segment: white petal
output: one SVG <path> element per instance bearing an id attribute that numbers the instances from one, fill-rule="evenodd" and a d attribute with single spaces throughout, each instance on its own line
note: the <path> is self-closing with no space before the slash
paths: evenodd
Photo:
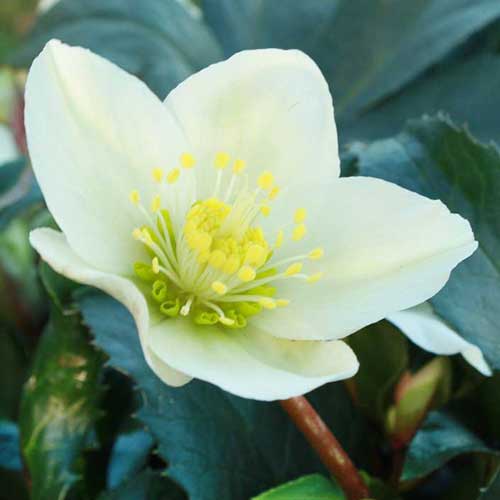
<path id="1" fill-rule="evenodd" d="M 10 129 L 6 125 L 0 124 L 0 166 L 4 164 L 12 161 L 19 157 L 19 153 L 15 142 L 14 137 Z"/>
<path id="2" fill-rule="evenodd" d="M 233 157 L 246 161 L 251 180 L 263 170 L 273 171 L 278 183 L 300 182 L 314 171 L 314 176 L 338 176 L 339 166 L 337 135 L 331 98 L 327 84 L 318 68 L 310 58 L 301 52 L 293 50 L 266 49 L 240 52 L 223 62 L 212 65 L 187 79 L 169 94 L 165 104 L 176 116 L 191 144 L 193 150 L 200 159 L 203 165 L 211 167 L 215 153 L 223 150 Z M 213 175 L 213 168 L 197 169 L 197 174 L 208 176 Z M 201 197 L 210 195 L 209 189 L 212 185 L 201 178 L 201 185 L 208 185 Z"/>
<path id="3" fill-rule="evenodd" d="M 303 394 L 326 383 L 351 377 L 355 374 L 358 368 L 358 362 L 352 350 L 343 341 L 321 342 L 300 342 L 277 339 L 260 330 L 249 327 L 243 330 L 230 330 L 218 327 L 198 327 L 184 317 L 174 320 L 168 320 L 153 327 L 149 333 L 147 342 L 153 352 L 166 363 L 196 378 L 210 382 L 233 394 L 248 398 L 262 400 L 272 400 L 283 399 Z"/>
<path id="4" fill-rule="evenodd" d="M 316 265 L 325 273 L 324 280 L 310 285 L 292 279 L 279 285 L 278 294 L 292 301 L 288 307 L 256 315 L 251 321 L 278 337 L 304 339 L 341 338 L 383 318 L 392 313 L 419 304 L 436 294 L 446 283 L 453 268 L 477 248 L 469 223 L 459 216 L 451 214 L 441 202 L 431 200 L 382 180 L 358 177 L 341 179 L 329 185 L 330 203 L 320 206 L 314 205 L 310 219 L 316 219 L 316 224 L 312 224 L 311 245 L 325 247 L 325 258 Z M 312 191 L 312 197 L 326 198 Z"/>
<path id="5" fill-rule="evenodd" d="M 451 355 L 459 353 L 474 367 L 482 374 L 488 376 L 492 375 L 491 369 L 485 360 L 481 351 L 478 347 L 466 341 L 460 336 L 440 318 L 434 312 L 432 306 L 428 303 L 424 303 L 409 309 L 392 314 L 386 318 L 396 326 L 417 345 L 423 349 L 436 354 L 443 355 Z"/>
<path id="6" fill-rule="evenodd" d="M 71 47 L 52 40 L 32 64 L 27 83 L 25 116 L 29 149 L 34 169 L 49 208 L 72 248 L 78 255 L 93 266 L 105 271 L 120 273 L 130 272 L 131 263 L 143 256 L 143 250 L 130 236 L 132 228 L 145 222 L 137 209 L 129 201 L 129 194 L 134 189 L 139 189 L 149 207 L 153 186 L 151 171 L 154 167 L 169 165 L 176 162 L 184 147 L 182 134 L 164 106 L 143 83 L 104 59 L 84 49 Z"/>
<path id="7" fill-rule="evenodd" d="M 150 327 L 150 321 L 148 309 L 144 296 L 131 281 L 125 278 L 96 270 L 84 263 L 72 250 L 63 234 L 48 228 L 41 228 L 31 232 L 30 241 L 33 246 L 40 254 L 43 259 L 57 272 L 76 282 L 96 287 L 107 293 L 119 301 L 130 311 L 136 323 L 141 343 L 146 360 L 152 369 L 165 383 L 175 386 L 182 385 L 190 381 L 190 377 L 173 369 L 160 359 L 151 354 L 144 342 L 145 335 Z"/>

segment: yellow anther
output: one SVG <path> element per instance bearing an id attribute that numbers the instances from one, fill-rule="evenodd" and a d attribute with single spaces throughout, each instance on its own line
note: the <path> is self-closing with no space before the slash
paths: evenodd
<path id="1" fill-rule="evenodd" d="M 284 239 L 284 231 L 279 229 L 276 240 L 275 245 L 276 248 L 280 248 L 282 246 Z"/>
<path id="2" fill-rule="evenodd" d="M 203 264 L 207 263 L 209 259 L 211 254 L 210 251 L 206 250 L 204 251 L 199 253 L 197 259 L 198 263 Z"/>
<path id="3" fill-rule="evenodd" d="M 191 154 L 187 153 L 183 153 L 180 157 L 180 161 L 183 168 L 188 169 L 193 168 L 195 165 L 195 159 Z"/>
<path id="4" fill-rule="evenodd" d="M 135 205 L 138 205 L 140 202 L 140 196 L 138 191 L 136 190 L 132 190 L 129 196 L 130 201 Z"/>
<path id="5" fill-rule="evenodd" d="M 270 215 L 271 211 L 271 207 L 270 207 L 267 205 L 263 205 L 260 209 L 261 213 L 266 217 L 268 217 Z"/>
<path id="6" fill-rule="evenodd" d="M 210 247 L 212 242 L 212 238 L 209 234 L 205 233 L 198 233 L 198 234 L 194 236 L 193 241 L 194 246 L 199 252 L 203 252 L 208 250 Z"/>
<path id="7" fill-rule="evenodd" d="M 166 178 L 168 183 L 171 184 L 175 183 L 178 179 L 180 175 L 180 169 L 178 168 L 174 168 L 168 173 Z"/>
<path id="8" fill-rule="evenodd" d="M 152 171 L 152 177 L 155 182 L 159 183 L 162 181 L 164 174 L 163 170 L 160 168 L 154 168 Z"/>
<path id="9" fill-rule="evenodd" d="M 323 257 L 324 256 L 324 252 L 323 248 L 319 247 L 310 251 L 308 255 L 309 259 L 313 260 L 317 260 Z"/>
<path id="10" fill-rule="evenodd" d="M 134 239 L 138 240 L 142 240 L 142 238 L 143 238 L 141 229 L 137 228 L 136 228 L 132 231 L 132 235 Z"/>
<path id="11" fill-rule="evenodd" d="M 277 299 L 276 301 L 276 305 L 279 307 L 284 307 L 290 304 L 290 300 L 286 299 Z"/>
<path id="12" fill-rule="evenodd" d="M 309 276 L 306 280 L 309 283 L 315 283 L 321 279 L 323 275 L 322 271 L 314 274 Z"/>
<path id="13" fill-rule="evenodd" d="M 268 171 L 264 171 L 259 177 L 257 182 L 259 187 L 262 189 L 267 190 L 271 190 L 273 186 L 274 182 L 274 177 L 272 173 Z"/>
<path id="14" fill-rule="evenodd" d="M 227 286 L 223 283 L 219 281 L 214 281 L 211 285 L 212 290 L 214 291 L 219 295 L 224 295 L 227 291 Z"/>
<path id="15" fill-rule="evenodd" d="M 303 264 L 299 262 L 297 262 L 295 263 L 290 265 L 286 270 L 284 274 L 287 276 L 292 276 L 298 273 L 302 270 Z"/>
<path id="16" fill-rule="evenodd" d="M 245 264 L 249 264 L 251 266 L 258 267 L 262 266 L 265 261 L 266 257 L 266 250 L 262 246 L 253 244 L 249 247 L 246 253 L 245 258 Z"/>
<path id="17" fill-rule="evenodd" d="M 307 213 L 305 208 L 300 208 L 296 210 L 294 216 L 294 220 L 295 224 L 300 224 L 304 222 L 306 218 Z"/>
<path id="18" fill-rule="evenodd" d="M 276 301 L 273 299 L 268 297 L 264 297 L 259 300 L 259 303 L 263 308 L 271 310 L 276 308 L 277 306 L 277 301 Z"/>
<path id="19" fill-rule="evenodd" d="M 226 255 L 220 250 L 214 250 L 210 255 L 209 259 L 208 261 L 211 266 L 217 269 L 221 269 L 223 266 L 226 260 Z"/>
<path id="20" fill-rule="evenodd" d="M 224 273 L 229 275 L 233 274 L 239 269 L 240 265 L 240 259 L 238 256 L 234 255 L 230 255 L 226 260 L 226 261 L 222 269 Z"/>
<path id="21" fill-rule="evenodd" d="M 154 213 L 158 212 L 160 210 L 161 206 L 161 199 L 159 195 L 155 195 L 152 200 L 151 205 L 151 211 Z"/>
<path id="22" fill-rule="evenodd" d="M 153 273 L 158 274 L 160 271 L 159 261 L 157 257 L 154 257 L 152 260 L 152 269 Z"/>
<path id="23" fill-rule="evenodd" d="M 303 224 L 298 224 L 294 229 L 292 234 L 292 238 L 294 241 L 298 241 L 302 239 L 305 236 L 306 232 L 306 226 Z"/>
<path id="24" fill-rule="evenodd" d="M 239 160 L 236 160 L 233 166 L 233 172 L 236 174 L 238 174 L 242 172 L 246 167 L 246 162 L 243 160 L 237 159 Z"/>
<path id="25" fill-rule="evenodd" d="M 280 191 L 280 189 L 278 186 L 274 186 L 269 193 L 268 197 L 270 200 L 274 200 L 276 198 Z"/>
<path id="26" fill-rule="evenodd" d="M 238 273 L 238 277 L 241 281 L 245 282 L 249 282 L 255 279 L 256 274 L 255 270 L 251 267 L 247 265 L 246 265 L 242 267 L 241 268 Z"/>
<path id="27" fill-rule="evenodd" d="M 147 245 L 150 245 L 154 243 L 152 238 L 151 235 L 148 230 L 144 228 L 141 232 L 141 241 Z"/>
<path id="28" fill-rule="evenodd" d="M 223 152 L 218 152 L 215 157 L 214 162 L 214 167 L 217 169 L 225 169 L 228 165 L 230 160 L 230 156 L 227 153 Z"/>

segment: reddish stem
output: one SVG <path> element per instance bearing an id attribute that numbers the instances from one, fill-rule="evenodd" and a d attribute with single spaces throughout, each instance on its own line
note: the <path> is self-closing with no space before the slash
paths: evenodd
<path id="1" fill-rule="evenodd" d="M 337 480 L 349 500 L 361 500 L 370 497 L 369 490 L 345 451 L 321 418 L 304 396 L 300 396 L 280 401 L 283 408 L 306 438 L 312 447 L 317 453 L 325 466 Z"/>

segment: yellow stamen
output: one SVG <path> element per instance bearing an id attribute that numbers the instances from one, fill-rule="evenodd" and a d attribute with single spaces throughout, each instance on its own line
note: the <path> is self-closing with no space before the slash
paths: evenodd
<path id="1" fill-rule="evenodd" d="M 276 240 L 275 245 L 276 248 L 280 248 L 282 246 L 284 239 L 284 231 L 279 229 Z"/>
<path id="2" fill-rule="evenodd" d="M 219 295 L 224 295 L 227 291 L 227 286 L 223 283 L 219 281 L 214 281 L 211 285 L 212 290 L 214 291 Z"/>
<path id="3" fill-rule="evenodd" d="M 171 184 L 175 183 L 178 179 L 180 175 L 180 169 L 178 168 L 174 168 L 168 173 L 166 178 L 168 183 Z"/>
<path id="4" fill-rule="evenodd" d="M 238 273 L 238 277 L 241 281 L 245 282 L 249 282 L 255 279 L 256 273 L 254 269 L 252 267 L 245 265 L 240 269 Z"/>
<path id="5" fill-rule="evenodd" d="M 245 263 L 258 268 L 258 267 L 262 266 L 265 261 L 266 257 L 266 251 L 262 246 L 258 245 L 251 245 L 247 251 L 245 258 Z"/>
<path id="6" fill-rule="evenodd" d="M 264 297 L 259 300 L 259 303 L 263 308 L 271 310 L 276 308 L 277 306 L 277 302 L 273 299 L 268 297 Z"/>
<path id="7" fill-rule="evenodd" d="M 304 222 L 306 218 L 307 213 L 305 208 L 300 208 L 296 210 L 294 216 L 294 220 L 295 224 L 300 224 Z"/>
<path id="8" fill-rule="evenodd" d="M 258 185 L 261 189 L 268 190 L 272 189 L 274 182 L 274 177 L 272 173 L 268 171 L 265 171 L 259 176 L 258 181 Z"/>
<path id="9" fill-rule="evenodd" d="M 227 259 L 222 269 L 224 273 L 229 275 L 233 274 L 239 269 L 240 265 L 240 259 L 238 256 L 234 255 L 230 255 Z"/>
<path id="10" fill-rule="evenodd" d="M 277 299 L 276 301 L 276 305 L 279 307 L 284 307 L 290 304 L 290 300 L 286 299 Z"/>
<path id="11" fill-rule="evenodd" d="M 215 250 L 210 254 L 209 261 L 210 265 L 215 268 L 218 269 L 222 268 L 226 260 L 226 257 L 224 253 L 220 250 Z"/>
<path id="12" fill-rule="evenodd" d="M 142 233 L 141 229 L 137 228 L 136 228 L 132 231 L 132 235 L 135 240 L 141 240 L 142 238 Z"/>
<path id="13" fill-rule="evenodd" d="M 160 270 L 159 263 L 159 261 L 157 257 L 154 257 L 152 261 L 152 269 L 153 273 L 158 274 Z"/>
<path id="14" fill-rule="evenodd" d="M 310 251 L 308 255 L 309 259 L 313 260 L 317 260 L 323 257 L 324 256 L 324 252 L 323 248 L 319 247 Z"/>
<path id="15" fill-rule="evenodd" d="M 269 205 L 265 205 L 260 208 L 261 213 L 266 217 L 268 217 L 270 215 L 271 211 L 271 207 L 267 206 Z"/>
<path id="16" fill-rule="evenodd" d="M 219 322 L 227 326 L 230 326 L 234 324 L 235 322 L 235 320 L 225 317 L 221 317 L 223 316 L 219 317 Z"/>
<path id="17" fill-rule="evenodd" d="M 298 224 L 294 229 L 292 234 L 292 238 L 294 241 L 298 241 L 302 239 L 305 236 L 306 232 L 306 226 L 303 224 Z"/>
<path id="18" fill-rule="evenodd" d="M 191 154 L 187 153 L 182 153 L 180 160 L 182 167 L 186 169 L 189 169 L 194 167 L 196 162 L 194 158 Z"/>
<path id="19" fill-rule="evenodd" d="M 217 169 L 225 169 L 228 165 L 230 160 L 230 156 L 227 153 L 223 152 L 218 152 L 215 157 L 214 163 L 214 167 Z"/>
<path id="20" fill-rule="evenodd" d="M 286 269 L 286 270 L 284 274 L 287 276 L 292 276 L 299 273 L 302 270 L 303 264 L 299 262 L 296 263 L 292 264 Z"/>
<path id="21" fill-rule="evenodd" d="M 154 213 L 158 212 L 161 207 L 161 199 L 159 195 L 155 195 L 152 200 L 151 205 L 151 211 Z"/>
<path id="22" fill-rule="evenodd" d="M 280 188 L 276 186 L 274 186 L 269 193 L 268 197 L 270 200 L 274 200 L 276 198 L 280 191 Z"/>
<path id="23" fill-rule="evenodd" d="M 159 183 L 162 181 L 164 174 L 163 170 L 160 168 L 154 168 L 152 171 L 152 177 L 155 182 Z"/>
<path id="24" fill-rule="evenodd" d="M 233 166 L 233 171 L 235 174 L 239 174 L 240 173 L 246 168 L 246 164 L 245 161 L 239 159 L 237 160 L 236 160 Z"/>
<path id="25" fill-rule="evenodd" d="M 322 271 L 314 274 L 309 276 L 306 280 L 309 283 L 315 283 L 321 279 L 323 275 Z"/>
<path id="26" fill-rule="evenodd" d="M 130 201 L 135 205 L 138 205 L 140 202 L 140 196 L 138 191 L 136 190 L 132 190 L 129 196 Z"/>

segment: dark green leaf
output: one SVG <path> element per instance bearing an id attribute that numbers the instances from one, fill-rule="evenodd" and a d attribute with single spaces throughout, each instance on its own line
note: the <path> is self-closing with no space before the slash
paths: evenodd
<path id="1" fill-rule="evenodd" d="M 27 358 L 20 340 L 13 331 L 1 325 L 0 330 L 0 419 L 16 419 L 18 414 L 22 387 L 25 379 L 27 364 Z"/>
<path id="2" fill-rule="evenodd" d="M 63 312 L 71 312 L 72 308 L 72 293 L 77 289 L 79 285 L 52 270 L 50 266 L 43 261 L 39 264 L 39 273 L 43 284 L 47 292 L 55 305 Z"/>
<path id="3" fill-rule="evenodd" d="M 360 369 L 354 378 L 348 381 L 349 386 L 353 389 L 355 399 L 368 414 L 382 422 L 384 421 L 385 412 L 391 400 L 393 387 L 408 364 L 408 347 L 406 338 L 394 327 L 386 322 L 380 322 L 363 329 L 349 338 L 348 342 L 355 352 L 360 362 Z M 373 349 L 376 344 L 377 349 Z"/>
<path id="4" fill-rule="evenodd" d="M 83 46 L 109 59 L 128 71 L 141 77 L 160 97 L 164 97 L 173 87 L 192 73 L 213 62 L 221 56 L 218 45 L 202 22 L 189 14 L 177 1 L 149 0 L 142 1 L 139 6 L 135 0 L 63 0 L 39 19 L 33 31 L 17 53 L 14 63 L 27 67 L 48 41 L 54 37 L 73 45 Z"/>
<path id="5" fill-rule="evenodd" d="M 138 418 L 143 421 L 159 443 L 158 453 L 169 463 L 169 475 L 187 489 L 191 500 L 243 500 L 300 475 L 324 470 L 303 438 L 290 422 L 277 404 L 270 404 L 237 398 L 211 385 L 196 380 L 181 388 L 173 388 L 164 384 L 153 374 L 144 361 L 133 320 L 127 310 L 111 298 L 95 293 L 81 295 L 79 301 L 85 321 L 89 325 L 98 345 L 110 356 L 109 363 L 123 372 L 130 374 L 143 394 L 144 405 L 138 413 Z M 311 400 L 325 420 L 354 459 L 369 456 L 369 440 L 361 418 L 355 411 L 342 385 L 330 384 L 312 394 Z"/>
<path id="6" fill-rule="evenodd" d="M 254 498 L 254 500 L 344 500 L 345 496 L 337 485 L 319 474 L 313 474 L 295 480 L 275 488 Z"/>
<path id="7" fill-rule="evenodd" d="M 147 459 L 154 443 L 150 434 L 147 431 L 137 428 L 120 434 L 115 442 L 111 453 L 108 471 L 107 483 L 109 488 L 115 488 L 127 479 L 135 474 L 146 465 Z"/>
<path id="8" fill-rule="evenodd" d="M 500 4 L 495 0 L 480 0 L 472 3 L 468 0 L 375 1 L 371 0 L 315 0 L 304 2 L 293 0 L 274 1 L 270 0 L 204 0 L 203 4 L 208 23 L 212 26 L 227 54 L 247 48 L 267 47 L 298 48 L 312 56 L 320 66 L 334 91 L 338 116 L 360 109 L 395 92 L 442 58 L 471 35 L 500 17 Z"/>
<path id="9" fill-rule="evenodd" d="M 355 140 L 375 140 L 398 133 L 409 118 L 416 118 L 425 113 L 432 114 L 442 111 L 450 114 L 456 123 L 466 123 L 470 130 L 481 139 L 486 141 L 500 139 L 500 127 L 496 111 L 500 106 L 500 99 L 497 90 L 500 84 L 500 56 L 496 54 L 478 53 L 464 59 L 453 60 L 434 69 L 407 87 L 401 92 L 356 118 L 342 121 L 339 127 L 339 133 L 343 143 Z"/>
<path id="10" fill-rule="evenodd" d="M 32 482 L 33 500 L 52 500 L 56 498 L 66 498 L 70 489 L 76 485 L 81 475 L 82 464 L 82 453 L 90 436 L 93 432 L 98 413 L 98 405 L 101 391 L 99 383 L 101 368 L 101 355 L 88 344 L 86 332 L 81 325 L 78 316 L 62 316 L 57 309 L 53 308 L 50 322 L 39 343 L 31 375 L 26 384 L 21 408 L 20 425 L 23 454 L 30 473 Z"/>
<path id="11" fill-rule="evenodd" d="M 127 481 L 117 488 L 101 495 L 98 500 L 186 500 L 186 498 L 177 485 L 167 478 L 156 472 L 150 470 L 146 470 Z"/>
<path id="12" fill-rule="evenodd" d="M 9 470 L 18 471 L 22 469 L 19 442 L 19 431 L 17 425 L 12 422 L 0 420 L 0 467 Z"/>
<path id="13" fill-rule="evenodd" d="M 402 480 L 410 480 L 426 476 L 456 456 L 468 453 L 494 453 L 487 445 L 456 419 L 445 413 L 432 411 L 414 438 L 409 447 L 402 475 Z"/>
<path id="14" fill-rule="evenodd" d="M 490 483 L 485 489 L 480 496 L 478 500 L 498 500 L 500 497 L 500 468 L 499 468 Z"/>
<path id="15" fill-rule="evenodd" d="M 382 178 L 434 199 L 440 198 L 452 212 L 458 213 L 470 221 L 480 246 L 473 256 L 458 266 L 444 290 L 431 300 L 436 313 L 469 341 L 479 346 L 492 366 L 500 369 L 500 347 L 497 323 L 500 312 L 500 207 L 498 200 L 500 189 L 500 155 L 495 146 L 485 146 L 477 142 L 465 131 L 456 127 L 443 116 L 410 122 L 403 133 L 391 139 L 376 142 L 368 146 L 357 144 L 350 151 L 357 156 L 358 174 Z"/>

